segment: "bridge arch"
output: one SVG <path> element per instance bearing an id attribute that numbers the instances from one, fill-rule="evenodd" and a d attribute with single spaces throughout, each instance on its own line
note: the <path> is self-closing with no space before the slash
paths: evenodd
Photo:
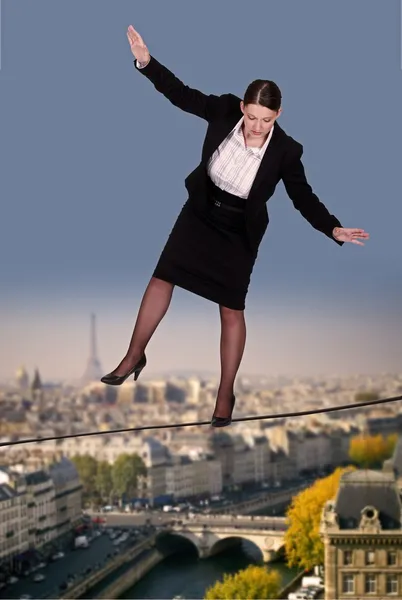
<path id="1" fill-rule="evenodd" d="M 227 535 L 213 542 L 209 550 L 209 556 L 213 556 L 233 546 L 241 546 L 244 552 L 250 556 L 250 557 L 258 562 L 264 562 L 264 553 L 259 544 L 252 540 L 248 539 L 247 535 L 234 534 L 232 535 Z"/>
<path id="2" fill-rule="evenodd" d="M 250 556 L 258 561 L 262 558 L 263 562 L 270 562 L 278 557 L 278 553 L 284 547 L 284 533 L 279 529 L 269 529 L 262 523 L 255 524 L 247 522 L 239 524 L 238 522 L 233 523 L 233 519 L 227 522 L 220 520 L 213 523 L 202 523 L 194 521 L 190 521 L 171 524 L 168 531 L 171 535 L 175 535 L 177 539 L 181 538 L 194 545 L 198 549 L 198 558 L 207 558 L 222 551 L 230 546 L 243 544 L 244 550 L 249 550 Z"/>
<path id="3" fill-rule="evenodd" d="M 196 535 L 195 535 L 190 532 L 182 532 L 163 530 L 157 534 L 155 542 L 156 549 L 166 556 L 183 551 L 194 552 L 197 558 L 201 558 L 201 551 L 199 546 L 199 542 Z"/>

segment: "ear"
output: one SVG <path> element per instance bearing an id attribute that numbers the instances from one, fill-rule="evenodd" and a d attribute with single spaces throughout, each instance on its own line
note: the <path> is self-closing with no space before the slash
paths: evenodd
<path id="1" fill-rule="evenodd" d="M 282 113 L 282 108 L 280 108 L 277 113 L 276 119 L 279 118 Z"/>
<path id="2" fill-rule="evenodd" d="M 241 112 L 244 114 L 245 110 L 245 108 L 243 100 L 241 100 L 240 105 Z"/>

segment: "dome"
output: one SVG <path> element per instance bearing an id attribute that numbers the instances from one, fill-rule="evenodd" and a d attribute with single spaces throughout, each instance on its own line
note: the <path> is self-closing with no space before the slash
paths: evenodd
<path id="1" fill-rule="evenodd" d="M 20 367 L 16 370 L 15 375 L 16 379 L 19 380 L 23 380 L 28 379 L 28 374 L 26 370 L 24 365 L 20 365 Z"/>
<path id="2" fill-rule="evenodd" d="M 17 382 L 21 389 L 22 388 L 27 388 L 29 384 L 29 377 L 24 365 L 22 365 L 16 370 L 15 377 Z"/>

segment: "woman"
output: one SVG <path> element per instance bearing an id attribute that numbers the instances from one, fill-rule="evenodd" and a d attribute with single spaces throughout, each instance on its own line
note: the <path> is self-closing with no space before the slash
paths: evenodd
<path id="1" fill-rule="evenodd" d="M 222 427 L 230 424 L 235 401 L 234 385 L 245 347 L 246 329 L 244 317 L 245 301 L 252 272 L 259 246 L 269 221 L 266 202 L 273 194 L 277 184 L 281 179 L 294 205 L 313 227 L 341 245 L 345 242 L 363 245 L 360 239 L 369 239 L 363 229 L 345 229 L 318 199 L 307 182 L 301 160 L 303 148 L 278 125 L 277 120 L 281 113 L 281 92 L 273 81 L 257 80 L 249 85 L 243 100 L 231 94 L 207 95 L 185 85 L 151 55 L 140 35 L 130 26 L 127 33 L 136 68 L 174 105 L 207 121 L 208 125 L 200 165 L 184 180 L 189 195 L 173 228 L 143 297 L 127 354 L 115 370 L 102 378 L 103 383 L 119 386 L 133 373 L 135 381 L 146 364 L 145 348 L 168 309 L 176 285 L 219 305 L 221 321 L 221 377 L 211 426 Z"/>

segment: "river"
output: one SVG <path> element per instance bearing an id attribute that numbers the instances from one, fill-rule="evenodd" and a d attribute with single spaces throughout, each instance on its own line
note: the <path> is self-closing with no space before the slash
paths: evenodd
<path id="1" fill-rule="evenodd" d="M 251 564 L 258 564 L 259 557 L 255 547 L 245 540 L 240 547 L 231 548 L 208 559 L 198 560 L 195 549 L 186 545 L 181 551 L 170 556 L 156 566 L 140 581 L 120 597 L 126 599 L 159 599 L 170 600 L 179 595 L 187 599 L 202 600 L 207 589 L 218 580 L 223 579 L 224 573 L 233 574 Z M 266 567 L 280 571 L 283 586 L 297 574 L 297 569 L 288 569 L 284 563 L 278 562 Z"/>

